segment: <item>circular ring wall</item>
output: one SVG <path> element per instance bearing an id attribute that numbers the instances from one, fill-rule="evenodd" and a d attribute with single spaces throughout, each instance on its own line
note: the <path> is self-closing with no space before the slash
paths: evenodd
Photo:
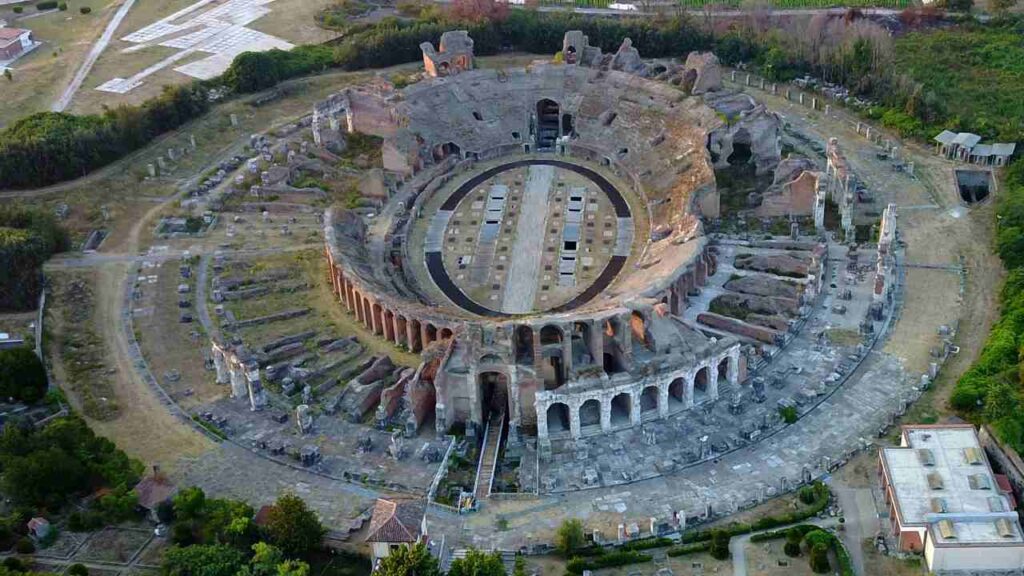
<path id="1" fill-rule="evenodd" d="M 632 215 L 626 199 L 610 181 L 595 170 L 568 161 L 552 159 L 526 159 L 509 162 L 484 170 L 458 185 L 431 217 L 425 243 L 425 266 L 433 282 L 452 303 L 473 314 L 488 317 L 509 317 L 535 313 L 562 312 L 581 307 L 606 289 L 621 271 L 632 249 L 633 231 Z"/>

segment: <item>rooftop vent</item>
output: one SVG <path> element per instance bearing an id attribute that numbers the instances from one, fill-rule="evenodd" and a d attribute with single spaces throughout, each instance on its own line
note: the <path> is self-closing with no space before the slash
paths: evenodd
<path id="1" fill-rule="evenodd" d="M 928 467 L 932 467 L 935 466 L 935 460 L 933 452 L 929 449 L 918 449 L 916 452 L 921 465 Z"/>
<path id="2" fill-rule="evenodd" d="M 995 521 L 996 529 L 1000 537 L 1005 538 L 1010 538 L 1014 537 L 1016 533 L 1010 520 L 1005 518 L 1000 518 Z"/>
<path id="3" fill-rule="evenodd" d="M 991 489 L 991 482 L 988 476 L 984 474 L 971 474 L 968 478 L 971 489 L 978 490 L 987 490 Z"/>
<path id="4" fill-rule="evenodd" d="M 930 489 L 935 490 L 941 490 L 945 487 L 941 476 L 936 472 L 932 472 L 927 475 L 927 479 L 928 483 Z"/>
<path id="5" fill-rule="evenodd" d="M 930 507 L 933 513 L 944 513 L 948 512 L 946 501 L 942 498 L 935 497 L 930 499 Z"/>
<path id="6" fill-rule="evenodd" d="M 953 522 L 949 520 L 940 520 L 936 526 L 941 537 L 947 540 L 956 539 L 956 534 Z"/>
<path id="7" fill-rule="evenodd" d="M 982 465 L 984 461 L 982 454 L 981 449 L 977 447 L 968 447 L 963 450 L 966 462 L 970 465 Z"/>

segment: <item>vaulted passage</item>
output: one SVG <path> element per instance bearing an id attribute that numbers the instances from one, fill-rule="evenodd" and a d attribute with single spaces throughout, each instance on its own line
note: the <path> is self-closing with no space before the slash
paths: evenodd
<path id="1" fill-rule="evenodd" d="M 536 144 L 538 150 L 552 150 L 559 135 L 560 119 L 559 105 L 555 102 L 549 99 L 542 99 L 537 104 L 537 119 Z"/>

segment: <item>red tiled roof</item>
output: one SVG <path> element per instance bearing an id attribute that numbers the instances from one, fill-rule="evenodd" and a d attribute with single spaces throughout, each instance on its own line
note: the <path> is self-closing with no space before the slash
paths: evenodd
<path id="1" fill-rule="evenodd" d="M 134 490 L 138 497 L 138 505 L 151 511 L 161 503 L 169 499 L 178 491 L 174 485 L 164 478 L 156 476 L 148 476 L 142 480 L 135 486 Z"/>
<path id="2" fill-rule="evenodd" d="M 422 500 L 394 500 L 378 499 L 375 504 L 366 541 L 371 542 L 404 543 L 414 543 L 419 540 L 421 523 L 425 512 L 425 506 Z"/>
<path id="3" fill-rule="evenodd" d="M 29 31 L 24 29 L 10 28 L 2 27 L 4 28 L 0 28 L 0 41 L 6 41 L 13 40 L 18 38 Z"/>

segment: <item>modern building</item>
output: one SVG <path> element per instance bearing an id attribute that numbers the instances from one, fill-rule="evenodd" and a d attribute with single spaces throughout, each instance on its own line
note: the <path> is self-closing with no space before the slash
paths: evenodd
<path id="1" fill-rule="evenodd" d="M 0 27 L 0 61 L 13 61 L 26 53 L 35 47 L 37 43 L 33 41 L 31 31 L 17 28 Z"/>
<path id="2" fill-rule="evenodd" d="M 970 133 L 955 133 L 948 130 L 944 130 L 934 138 L 937 152 L 947 158 L 980 165 L 1001 166 L 1006 165 L 1015 152 L 1016 143 L 1003 143 L 981 144 L 981 136 Z"/>
<path id="3" fill-rule="evenodd" d="M 889 510 L 890 524 L 901 551 L 923 553 L 929 570 L 937 574 L 965 571 L 1018 570 L 1024 565 L 1024 536 L 1012 501 L 993 472 L 973 426 L 969 424 L 903 426 L 900 447 L 879 448 L 879 458 L 882 487 Z"/>
<path id="4" fill-rule="evenodd" d="M 366 543 L 370 546 L 373 565 L 375 568 L 380 560 L 390 555 L 391 551 L 402 546 L 411 546 L 426 541 L 427 529 L 425 501 L 421 499 L 390 499 L 378 498 L 374 506 L 366 539 Z"/>

